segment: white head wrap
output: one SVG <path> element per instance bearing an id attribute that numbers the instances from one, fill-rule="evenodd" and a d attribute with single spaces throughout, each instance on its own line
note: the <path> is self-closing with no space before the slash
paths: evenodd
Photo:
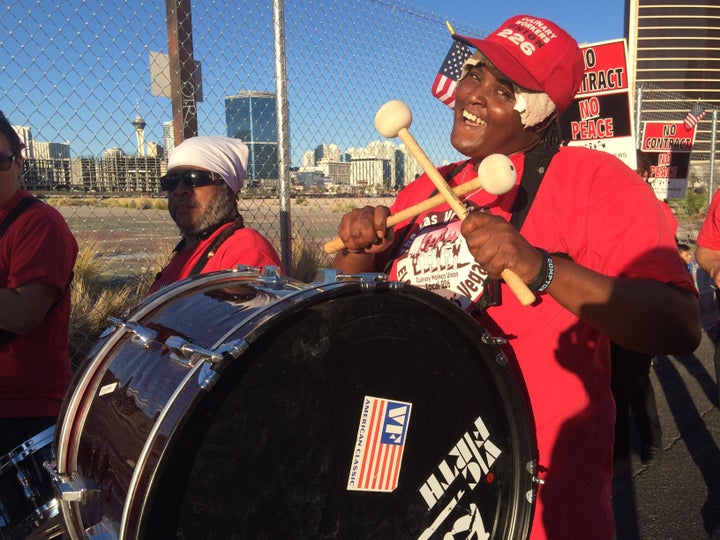
<path id="1" fill-rule="evenodd" d="M 199 136 L 187 139 L 173 149 L 170 153 L 168 161 L 168 172 L 177 167 L 197 167 L 211 171 L 221 175 L 233 192 L 237 193 L 242 187 L 246 172 L 249 149 L 240 139 L 218 136 Z"/>
<path id="2" fill-rule="evenodd" d="M 520 113 L 522 124 L 527 127 L 531 127 L 541 123 L 556 111 L 556 106 L 546 93 L 527 90 L 513 84 L 513 89 L 515 93 L 515 104 L 514 109 Z M 462 73 L 460 80 L 464 78 L 472 67 L 480 63 L 493 64 L 479 51 L 477 51 L 467 59 L 462 67 Z"/>

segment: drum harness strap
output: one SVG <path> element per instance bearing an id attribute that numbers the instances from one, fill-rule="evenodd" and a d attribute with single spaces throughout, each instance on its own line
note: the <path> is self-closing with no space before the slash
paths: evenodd
<path id="1" fill-rule="evenodd" d="M 191 270 L 188 277 L 198 275 L 206 265 L 210 258 L 214 256 L 220 245 L 238 230 L 244 228 L 244 220 L 240 214 L 232 220 L 232 224 L 219 233 L 205 250 Z M 215 226 L 201 232 L 198 236 L 201 238 L 205 238 L 211 234 L 221 226 L 229 222 L 225 221 Z M 174 248 L 173 252 L 180 252 L 186 241 L 184 237 Z M 162 275 L 162 271 L 157 273 L 155 280 L 159 279 Z"/>
<path id="2" fill-rule="evenodd" d="M 16 219 L 28 208 L 34 204 L 42 202 L 35 197 L 28 197 L 21 200 L 7 215 L 0 225 L 0 239 Z M 60 302 L 68 290 L 74 274 L 75 273 L 71 272 L 69 279 L 62 294 L 52 303 L 45 316 L 47 316 Z M 0 329 L 0 344 L 4 344 L 17 334 L 11 332 L 4 329 Z"/>
<path id="3" fill-rule="evenodd" d="M 222 243 L 235 233 L 238 230 L 244 228 L 244 222 L 242 216 L 237 216 L 233 221 L 231 225 L 222 231 L 217 236 L 206 249 L 198 261 L 192 269 L 189 275 L 194 276 L 200 273 L 207 263 L 210 258 L 214 256 L 216 251 Z"/>
<path id="4" fill-rule="evenodd" d="M 1 238 L 18 216 L 27 208 L 36 203 L 40 203 L 41 201 L 35 197 L 27 197 L 18 202 L 18 203 L 7 215 L 0 225 L 0 238 Z"/>
<path id="5" fill-rule="evenodd" d="M 558 144 L 552 144 L 544 138 L 541 142 L 534 147 L 526 154 L 524 168 L 519 190 L 511 211 L 512 211 L 510 222 L 519 232 L 533 203 L 536 195 L 545 173 L 553 157 L 559 150 Z"/>

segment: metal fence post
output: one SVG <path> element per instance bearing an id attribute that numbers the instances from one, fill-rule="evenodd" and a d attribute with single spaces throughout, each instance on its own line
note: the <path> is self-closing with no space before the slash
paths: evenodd
<path id="1" fill-rule="evenodd" d="M 292 268 L 292 254 L 290 200 L 290 156 L 287 89 L 284 18 L 284 0 L 273 0 L 274 43 L 277 122 L 278 143 L 279 207 L 281 260 L 286 271 L 290 272 Z"/>
<path id="2" fill-rule="evenodd" d="M 709 207 L 713 194 L 713 189 L 715 169 L 716 138 L 717 134 L 717 126 L 718 110 L 714 108 L 712 112 L 711 135 L 710 155 L 709 170 L 709 188 L 708 207 Z"/>
<path id="3" fill-rule="evenodd" d="M 636 89 L 635 114 L 635 139 L 636 149 L 641 149 L 641 114 L 642 110 L 643 90 L 643 86 L 638 86 Z"/>

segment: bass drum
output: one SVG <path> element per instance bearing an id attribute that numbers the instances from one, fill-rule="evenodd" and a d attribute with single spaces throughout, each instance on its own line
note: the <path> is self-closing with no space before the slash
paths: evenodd
<path id="1" fill-rule="evenodd" d="M 97 343 L 74 380 L 56 438 L 55 481 L 67 530 L 73 538 L 227 539 L 232 538 L 485 538 L 522 539 L 529 534 L 535 499 L 535 444 L 523 389 L 512 366 L 484 329 L 458 307 L 430 292 L 369 275 L 347 277 L 327 270 L 325 280 L 308 285 L 282 278 L 268 267 L 206 274 L 172 285 L 148 298 Z"/>

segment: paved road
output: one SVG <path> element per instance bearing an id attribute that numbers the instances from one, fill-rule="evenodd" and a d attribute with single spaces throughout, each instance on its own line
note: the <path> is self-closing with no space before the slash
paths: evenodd
<path id="1" fill-rule="evenodd" d="M 635 453 L 629 466 L 616 470 L 613 489 L 613 506 L 615 511 L 617 540 L 693 540 L 710 538 L 720 540 L 720 415 L 713 360 L 717 313 L 711 294 L 708 290 L 701 295 L 705 331 L 700 345 L 693 355 L 659 357 L 651 373 L 663 430 L 663 452 L 661 460 L 652 466 L 643 466 Z"/>

